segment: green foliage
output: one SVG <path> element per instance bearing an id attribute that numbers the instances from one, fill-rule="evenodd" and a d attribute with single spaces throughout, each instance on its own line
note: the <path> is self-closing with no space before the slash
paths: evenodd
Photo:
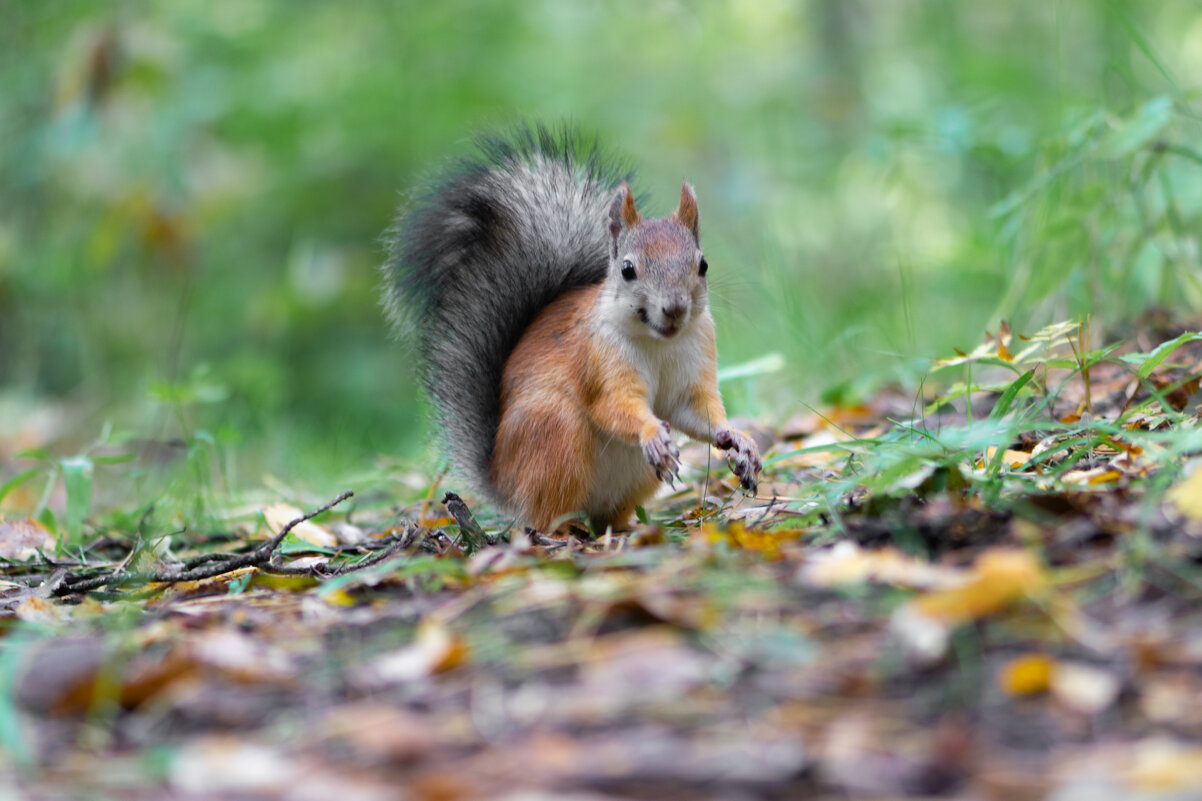
<path id="1" fill-rule="evenodd" d="M 1042 147 L 1038 174 L 995 207 L 992 214 L 1003 223 L 1002 238 L 1013 278 L 998 313 L 1030 319 L 1030 310 L 1066 309 L 1071 314 L 1093 314 L 1103 320 L 1121 320 L 1152 304 L 1168 309 L 1197 309 L 1202 303 L 1202 283 L 1197 276 L 1201 264 L 1196 232 L 1202 219 L 1202 153 L 1191 146 L 1198 136 L 1198 122 L 1190 107 L 1193 98 L 1160 96 L 1146 102 L 1124 117 L 1094 110 Z"/>

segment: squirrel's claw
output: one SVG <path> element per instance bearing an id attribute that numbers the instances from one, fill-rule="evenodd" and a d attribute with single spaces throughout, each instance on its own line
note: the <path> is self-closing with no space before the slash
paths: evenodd
<path id="1" fill-rule="evenodd" d="M 728 462 L 732 470 L 739 479 L 741 487 L 753 495 L 758 492 L 758 475 L 762 468 L 762 462 L 755 442 L 744 433 L 730 428 L 723 428 L 714 435 L 714 445 L 720 449 L 728 451 Z"/>
<path id="2" fill-rule="evenodd" d="M 674 480 L 679 480 L 679 450 L 672 442 L 670 436 L 670 428 L 666 422 L 661 422 L 659 427 L 655 434 L 647 439 L 642 445 L 644 455 L 647 461 L 654 470 L 657 478 L 662 481 L 667 480 L 669 484 L 674 486 Z"/>

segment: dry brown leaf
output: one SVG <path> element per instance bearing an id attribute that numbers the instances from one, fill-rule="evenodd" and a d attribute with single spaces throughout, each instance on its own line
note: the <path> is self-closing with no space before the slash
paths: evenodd
<path id="1" fill-rule="evenodd" d="M 339 741 L 352 749 L 355 756 L 398 762 L 406 762 L 427 757 L 445 745 L 444 740 L 448 739 L 444 733 L 432 729 L 433 721 L 417 713 L 371 702 L 359 702 L 336 707 L 329 712 L 317 728 L 323 738 Z"/>
<path id="2" fill-rule="evenodd" d="M 15 609 L 16 616 L 23 621 L 31 623 L 58 623 L 71 618 L 70 607 L 54 603 L 52 600 L 36 595 L 28 595 Z"/>
<path id="3" fill-rule="evenodd" d="M 703 655 L 690 646 L 677 630 L 670 626 L 657 625 L 620 632 L 595 639 L 582 655 L 579 687 L 574 714 L 597 719 L 621 714 L 623 709 L 635 708 L 648 701 L 671 703 L 703 684 L 709 667 Z"/>
<path id="4" fill-rule="evenodd" d="M 1168 724 L 1195 729 L 1202 727 L 1202 681 L 1189 670 L 1165 674 L 1141 676 L 1139 684 L 1139 703 L 1141 712 L 1151 721 L 1158 724 Z"/>
<path id="5" fill-rule="evenodd" d="M 0 557 L 18 561 L 24 561 L 38 556 L 38 550 L 46 551 L 54 549 L 55 541 L 50 531 L 38 521 L 28 517 L 14 520 L 0 518 Z"/>
<path id="6" fill-rule="evenodd" d="M 18 674 L 16 698 L 22 706 L 56 715 L 83 715 L 101 701 L 115 701 L 127 709 L 135 708 L 173 683 L 193 674 L 194 662 L 175 649 L 163 655 L 140 654 L 126 662 L 107 650 L 102 636 L 50 640 L 34 645 L 22 660 L 22 668 Z"/>
<path id="7" fill-rule="evenodd" d="M 409 645 L 374 659 L 356 672 L 356 678 L 361 685 L 369 687 L 381 687 L 424 678 L 438 672 L 450 670 L 464 663 L 468 657 L 467 643 L 439 622 L 425 621 L 418 628 L 414 641 Z"/>

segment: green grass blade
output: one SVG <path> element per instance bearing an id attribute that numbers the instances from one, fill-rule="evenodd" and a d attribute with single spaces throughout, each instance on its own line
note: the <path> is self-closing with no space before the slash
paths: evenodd
<path id="1" fill-rule="evenodd" d="M 1033 378 L 1035 370 L 1031 369 L 1024 373 L 1008 386 L 1002 394 L 990 414 L 990 419 L 999 420 L 1007 414 L 1021 389 Z"/>

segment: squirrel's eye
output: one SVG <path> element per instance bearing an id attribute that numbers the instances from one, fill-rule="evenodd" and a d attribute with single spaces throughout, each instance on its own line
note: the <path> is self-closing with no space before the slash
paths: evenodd
<path id="1" fill-rule="evenodd" d="M 706 259 L 702 257 L 699 264 L 698 272 L 699 276 L 703 277 L 707 274 L 708 268 L 708 264 Z"/>
<path id="2" fill-rule="evenodd" d="M 629 281 L 635 280 L 636 274 L 634 266 L 631 260 L 628 259 L 624 260 L 621 273 L 624 280 Z"/>

